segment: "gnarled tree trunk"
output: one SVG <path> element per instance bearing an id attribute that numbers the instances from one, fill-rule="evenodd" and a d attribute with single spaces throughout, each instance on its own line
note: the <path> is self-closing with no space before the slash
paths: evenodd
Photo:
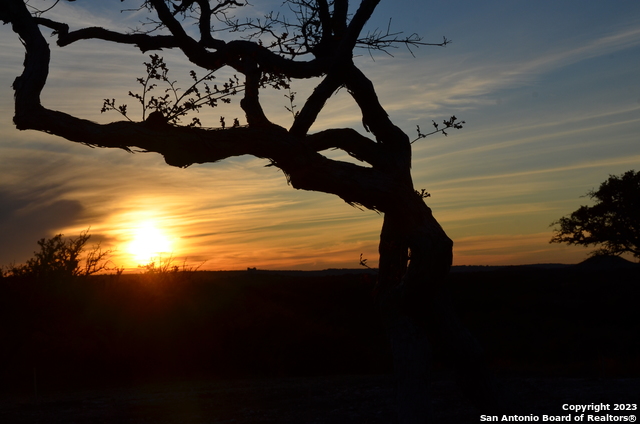
<path id="1" fill-rule="evenodd" d="M 464 395 L 482 412 L 495 414 L 522 411 L 517 399 L 508 394 L 488 368 L 483 349 L 478 341 L 457 318 L 452 302 L 450 288 L 446 286 L 446 278 L 452 263 L 452 242 L 434 218 L 431 211 L 416 192 L 414 199 L 408 199 L 401 208 L 385 215 L 380 241 L 379 284 L 377 298 L 391 346 L 397 382 L 398 419 L 400 423 L 423 423 L 429 421 L 431 406 L 428 386 L 429 356 L 432 349 L 439 352 L 448 365 L 455 370 L 457 383 Z"/>

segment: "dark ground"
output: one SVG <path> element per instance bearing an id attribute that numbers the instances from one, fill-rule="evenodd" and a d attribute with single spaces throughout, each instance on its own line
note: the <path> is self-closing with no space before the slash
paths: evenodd
<path id="1" fill-rule="evenodd" d="M 184 423 L 188 424 L 223 423 L 247 424 L 254 423 L 279 423 L 283 424 L 314 423 L 386 424 L 394 422 L 394 391 L 392 378 L 388 376 L 336 376 L 331 377 L 260 379 L 227 381 L 187 382 L 52 393 L 40 396 L 37 403 L 33 397 L 8 397 L 0 401 L 0 422 L 13 424 L 32 423 L 118 424 L 137 423 Z M 520 411 L 519 415 L 567 415 L 562 409 L 562 404 L 617 403 L 637 404 L 640 396 L 640 379 L 519 378 L 506 380 L 505 384 L 517 392 L 529 406 Z M 461 397 L 452 379 L 441 377 L 432 382 L 434 422 L 442 424 L 480 423 L 480 414 Z"/>
<path id="2" fill-rule="evenodd" d="M 0 287 L 0 423 L 392 423 L 394 419 L 394 388 L 385 338 L 372 303 L 374 276 L 362 274 L 300 276 L 255 272 L 205 273 L 167 275 L 160 279 L 137 276 L 48 283 L 3 279 Z M 521 414 L 566 415 L 561 404 L 640 403 L 640 274 L 637 268 L 616 270 L 568 268 L 550 269 L 511 267 L 450 274 L 451 292 L 460 317 L 485 346 L 494 371 L 523 402 Z M 461 397 L 450 374 L 435 351 L 432 405 L 437 423 L 479 423 L 481 414 Z M 34 367 L 37 373 L 37 401 L 35 397 Z"/>

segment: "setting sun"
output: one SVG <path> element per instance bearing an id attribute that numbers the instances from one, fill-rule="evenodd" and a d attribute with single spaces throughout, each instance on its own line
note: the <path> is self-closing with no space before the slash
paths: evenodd
<path id="1" fill-rule="evenodd" d="M 133 239 L 130 243 L 127 250 L 133 256 L 135 260 L 141 263 L 148 263 L 155 257 L 171 252 L 171 243 L 168 237 L 152 223 L 148 222 L 143 222 L 134 231 Z"/>

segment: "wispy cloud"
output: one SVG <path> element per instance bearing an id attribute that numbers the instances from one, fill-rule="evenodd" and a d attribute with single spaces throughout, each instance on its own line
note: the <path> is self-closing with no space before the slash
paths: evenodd
<path id="1" fill-rule="evenodd" d="M 455 257 L 454 264 L 499 265 L 515 265 L 545 263 L 574 263 L 584 259 L 587 251 L 574 249 L 568 249 L 559 245 L 552 245 L 548 243 L 550 237 L 549 233 L 535 233 L 531 234 L 489 235 L 461 238 L 457 239 L 454 248 Z"/>
<path id="2" fill-rule="evenodd" d="M 377 82 L 384 82 L 379 85 L 381 95 L 388 110 L 395 113 L 404 111 L 424 120 L 424 111 L 438 112 L 443 109 L 445 114 L 453 108 L 459 111 L 494 104 L 496 99 L 486 97 L 500 90 L 532 84 L 542 75 L 579 62 L 613 53 L 640 45 L 640 29 L 623 26 L 616 31 L 593 39 L 586 37 L 573 37 L 548 46 L 546 50 L 538 49 L 527 54 L 515 52 L 509 55 L 486 55 L 473 51 L 458 53 L 455 45 L 449 49 L 450 55 L 439 53 L 436 59 L 430 54 L 417 59 L 403 58 L 383 58 L 370 65 L 370 73 Z M 389 79 L 390 74 L 398 77 Z"/>

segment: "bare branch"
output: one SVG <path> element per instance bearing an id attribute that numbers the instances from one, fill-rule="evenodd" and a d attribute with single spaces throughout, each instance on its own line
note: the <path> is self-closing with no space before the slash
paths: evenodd
<path id="1" fill-rule="evenodd" d="M 221 0 L 212 8 L 211 4 L 209 0 L 184 0 L 178 5 L 174 4 L 174 8 L 173 15 L 181 14 L 185 17 L 189 17 L 196 20 L 200 35 L 200 42 L 204 45 L 210 47 L 217 43 L 221 40 L 214 40 L 212 33 L 213 29 L 212 18 L 214 16 L 222 15 L 222 19 L 217 18 L 223 22 L 227 20 L 226 15 L 228 11 L 236 7 L 246 6 L 249 3 L 241 3 L 235 0 Z M 187 13 L 194 11 L 194 15 Z M 200 13 L 195 13 L 196 8 Z M 197 7 L 193 6 L 197 3 Z"/>
<path id="2" fill-rule="evenodd" d="M 226 43 L 219 40 L 214 40 L 206 44 L 199 43 L 187 36 L 179 22 L 174 18 L 165 6 L 165 15 L 172 21 L 172 25 L 178 33 L 182 33 L 185 37 L 182 41 L 174 35 L 152 35 L 139 33 L 127 34 L 117 32 L 98 27 L 86 28 L 70 32 L 68 25 L 43 18 L 36 18 L 36 23 L 54 30 L 54 34 L 58 36 L 57 45 L 66 46 L 81 40 L 97 39 L 125 44 L 135 45 L 143 52 L 168 48 L 181 48 L 191 52 L 190 60 L 195 64 L 205 69 L 214 70 L 232 62 L 239 57 L 250 57 L 258 63 L 263 72 L 278 73 L 285 73 L 291 77 L 300 78 L 309 78 L 322 75 L 326 66 L 326 61 L 314 60 L 307 62 L 294 61 L 278 55 L 257 43 L 239 40 Z M 213 48 L 219 51 L 211 52 L 206 48 Z M 242 68 L 237 69 L 240 73 Z"/>
<path id="3" fill-rule="evenodd" d="M 380 103 L 372 83 L 358 68 L 352 65 L 346 81 L 346 87 L 359 106 L 363 116 L 363 124 L 366 130 L 372 132 L 376 137 L 377 141 L 384 143 L 390 143 L 397 138 L 399 129 L 390 121 L 387 113 Z M 410 145 L 406 135 L 400 139 L 406 139 L 406 146 Z"/>
<path id="4" fill-rule="evenodd" d="M 147 0 L 155 9 L 159 19 L 167 28 L 176 39 L 179 44 L 179 47 L 189 59 L 193 63 L 204 68 L 209 68 L 206 66 L 208 53 L 205 47 L 200 44 L 188 35 L 180 23 L 170 11 L 164 0 Z"/>
<path id="5" fill-rule="evenodd" d="M 244 68 L 243 71 L 246 77 L 245 91 L 245 95 L 241 102 L 241 106 L 246 115 L 248 124 L 251 126 L 268 126 L 272 125 L 266 116 L 259 101 L 259 91 L 261 84 L 261 74 L 256 63 L 252 60 L 246 57 L 242 62 Z"/>
<path id="6" fill-rule="evenodd" d="M 342 37 L 347 27 L 348 1 L 349 0 L 334 0 L 333 26 L 334 34 L 338 37 Z"/>
<path id="7" fill-rule="evenodd" d="M 352 54 L 353 49 L 364 26 L 371 16 L 380 0 L 362 0 L 360 5 L 349 24 L 340 43 L 339 50 L 344 50 L 341 52 L 339 51 L 338 54 L 345 54 L 345 50 Z"/>
<path id="8" fill-rule="evenodd" d="M 325 40 L 331 37 L 332 31 L 332 21 L 331 16 L 329 10 L 329 6 L 326 0 L 317 0 L 318 7 L 318 14 L 319 18 L 322 28 L 322 39 Z"/>
<path id="9" fill-rule="evenodd" d="M 194 3 L 197 3 L 200 10 L 199 17 L 197 17 L 201 40 L 205 45 L 213 42 L 213 38 L 211 34 L 211 19 L 212 11 L 211 6 L 208 0 L 183 0 L 181 4 L 175 6 L 174 10 L 174 14 L 180 13 L 184 13 L 193 6 Z M 218 7 L 223 7 L 220 3 Z"/>
<path id="10" fill-rule="evenodd" d="M 384 164 L 387 159 L 384 151 L 381 146 L 370 139 L 349 128 L 344 128 L 340 129 L 332 129 L 326 130 L 310 135 L 305 138 L 304 143 L 310 148 L 318 152 L 334 148 L 342 150 L 358 160 L 368 163 L 375 168 L 384 168 Z"/>
<path id="11" fill-rule="evenodd" d="M 388 50 L 397 48 L 400 45 L 404 45 L 411 54 L 415 57 L 412 47 L 431 46 L 445 47 L 452 42 L 443 36 L 443 41 L 439 43 L 432 43 L 422 42 L 423 38 L 414 32 L 408 36 L 402 36 L 403 32 L 391 32 L 391 17 L 385 31 L 378 29 L 368 33 L 363 38 L 359 38 L 356 44 L 357 48 L 364 48 L 370 51 L 380 51 L 392 56 Z"/>
<path id="12" fill-rule="evenodd" d="M 27 6 L 31 9 L 35 11 L 33 12 L 32 12 L 34 16 L 39 17 L 43 14 L 53 9 L 58 4 L 60 0 L 55 0 L 54 4 L 47 8 L 42 10 L 38 9 L 31 5 L 27 4 Z"/>
<path id="13" fill-rule="evenodd" d="M 314 90 L 307 100 L 297 116 L 290 130 L 292 134 L 300 136 L 307 134 L 320 112 L 324 107 L 326 102 L 343 83 L 343 77 L 335 72 L 328 74 L 323 80 Z"/>
<path id="14" fill-rule="evenodd" d="M 290 135 L 283 128 L 273 125 L 266 127 L 238 127 L 221 130 L 208 130 L 196 128 L 165 126 L 159 128 L 146 122 L 136 123 L 123 121 L 102 125 L 89 121 L 76 118 L 64 113 L 41 108 L 37 113 L 31 114 L 29 120 L 21 122 L 20 129 L 34 129 L 63 137 L 69 140 L 96 147 L 122 148 L 130 152 L 134 149 L 162 154 L 168 165 L 179 167 L 186 167 L 195 163 L 212 163 L 234 156 L 249 155 L 267 159 L 282 170 L 294 188 L 335 194 L 350 204 L 358 204 L 370 209 L 383 211 L 396 206 L 402 193 L 394 193 L 393 179 L 381 172 L 349 163 L 331 160 L 319 154 L 316 150 L 328 145 L 329 137 L 335 137 L 338 132 L 328 132 L 311 138 L 309 144 L 298 142 L 298 138 Z M 361 139 L 348 140 L 349 130 L 345 130 L 333 143 L 375 163 L 374 155 Z M 383 160 L 381 156 L 377 160 Z"/>
<path id="15" fill-rule="evenodd" d="M 153 36 L 145 34 L 124 34 L 98 27 L 91 27 L 69 32 L 67 24 L 61 24 L 54 26 L 51 21 L 47 22 L 41 18 L 38 23 L 53 29 L 57 32 L 58 37 L 57 44 L 61 47 L 66 46 L 78 41 L 83 40 L 96 39 L 124 44 L 132 44 L 136 46 L 143 52 L 154 50 L 161 50 L 167 48 L 176 48 L 180 46 L 174 36 L 160 35 Z"/>

